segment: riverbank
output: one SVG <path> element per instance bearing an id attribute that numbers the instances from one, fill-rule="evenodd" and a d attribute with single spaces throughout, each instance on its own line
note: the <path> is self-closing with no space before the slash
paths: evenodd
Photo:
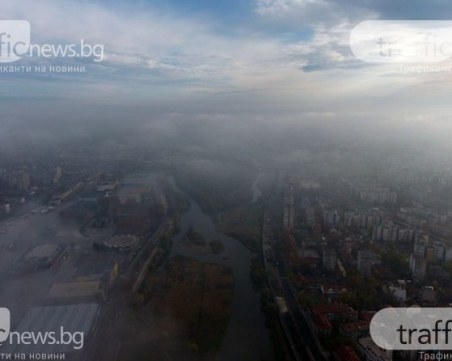
<path id="1" fill-rule="evenodd" d="M 224 337 L 214 357 L 208 360 L 223 361 L 235 360 L 240 361 L 253 361 L 272 360 L 272 351 L 270 345 L 270 334 L 265 324 L 265 318 L 260 308 L 260 295 L 253 286 L 250 275 L 250 262 L 255 255 L 236 239 L 219 232 L 210 217 L 204 213 L 196 202 L 190 199 L 190 208 L 181 218 L 179 235 L 175 237 L 171 257 L 180 256 L 188 257 L 206 263 L 215 263 L 229 267 L 232 271 L 234 279 L 233 297 L 230 309 L 230 317 Z M 208 240 L 217 240 L 224 245 L 223 253 L 217 254 L 210 252 L 198 252 L 192 247 L 188 247 L 183 241 L 186 234 L 191 228 Z"/>

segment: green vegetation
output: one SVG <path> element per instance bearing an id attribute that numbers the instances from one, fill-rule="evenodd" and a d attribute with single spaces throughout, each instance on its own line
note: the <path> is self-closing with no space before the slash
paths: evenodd
<path id="1" fill-rule="evenodd" d="M 256 251 L 259 247 L 261 227 L 262 212 L 258 205 L 249 203 L 242 206 L 232 208 L 222 213 L 220 218 L 217 222 L 217 229 L 221 232 L 239 240 L 250 249 Z"/>
<path id="2" fill-rule="evenodd" d="M 251 260 L 250 270 L 250 274 L 254 287 L 258 290 L 262 290 L 265 286 L 267 281 L 266 274 L 264 266 L 257 256 Z"/>
<path id="3" fill-rule="evenodd" d="M 348 292 L 340 296 L 340 301 L 349 305 L 359 311 L 371 309 L 379 309 L 381 301 L 383 301 L 381 297 L 381 286 L 377 279 L 370 277 L 365 277 L 358 273 L 350 275 L 347 279 L 347 289 L 353 290 L 353 292 Z"/>
<path id="4" fill-rule="evenodd" d="M 323 303 L 324 301 L 321 295 L 319 294 L 304 292 L 305 293 L 300 293 L 298 296 L 298 300 L 301 305 L 307 308 L 309 308 L 317 304 Z"/>
<path id="5" fill-rule="evenodd" d="M 268 287 L 264 287 L 261 292 L 261 309 L 265 316 L 266 320 L 266 325 L 270 331 L 270 338 L 274 355 L 274 360 L 287 360 L 291 359 L 290 355 L 291 351 L 289 350 L 284 331 L 278 318 L 279 309 L 278 305 L 274 302 L 274 296 L 272 292 Z"/>
<path id="6" fill-rule="evenodd" d="M 187 241 L 191 244 L 193 245 L 200 246 L 204 246 L 206 245 L 206 241 L 203 236 L 199 233 L 198 233 L 191 228 L 187 231 L 187 232 L 184 238 Z"/>
<path id="7" fill-rule="evenodd" d="M 278 360 L 288 360 L 290 352 L 286 343 L 286 337 L 280 323 L 278 318 L 279 308 L 275 301 L 274 295 L 271 290 L 267 285 L 266 273 L 262 261 L 257 257 L 256 257 L 251 260 L 250 271 L 250 275 L 254 286 L 256 290 L 260 291 L 261 295 L 260 299 L 261 309 L 265 317 L 265 323 L 270 332 L 270 338 L 275 359 Z"/>
<path id="8" fill-rule="evenodd" d="M 381 257 L 382 265 L 392 273 L 394 277 L 402 278 L 406 278 L 410 277 L 409 262 L 404 255 L 392 249 L 388 249 L 383 253 Z"/>
<path id="9" fill-rule="evenodd" d="M 224 244 L 220 241 L 216 240 L 212 240 L 209 244 L 213 253 L 216 254 L 221 254 L 224 250 L 225 249 Z"/>

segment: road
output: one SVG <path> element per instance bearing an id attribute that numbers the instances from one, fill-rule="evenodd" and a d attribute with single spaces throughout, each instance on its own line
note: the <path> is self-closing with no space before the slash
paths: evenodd
<path id="1" fill-rule="evenodd" d="M 171 230 L 173 223 L 170 217 L 166 217 L 162 222 L 158 228 L 145 244 L 137 257 L 137 259 L 141 257 L 142 253 L 147 258 L 142 267 L 134 284 L 133 289 L 134 294 L 140 289 L 148 274 L 150 269 L 150 266 L 158 249 L 158 242 L 163 235 L 167 232 Z M 146 254 L 150 254 L 147 257 Z"/>
<path id="2" fill-rule="evenodd" d="M 273 239 L 272 224 L 272 218 L 268 211 L 264 217 L 264 222 L 262 234 L 262 249 L 264 260 L 265 269 L 268 276 L 268 283 L 272 291 L 275 296 L 279 295 L 283 297 L 287 306 L 288 312 L 280 315 L 280 320 L 291 348 L 293 355 L 296 360 L 307 361 L 326 361 L 327 359 L 322 352 L 319 342 L 314 332 L 309 326 L 305 316 L 299 305 L 295 294 L 287 278 L 285 260 L 282 254 L 278 251 L 276 243 Z M 272 265 L 266 257 L 270 252 L 273 256 L 273 263 L 276 267 Z"/>
<path id="3" fill-rule="evenodd" d="M 305 360 L 311 359 L 317 361 L 327 361 L 327 360 L 321 350 L 317 339 L 308 325 L 308 321 L 306 320 L 305 316 L 300 308 L 295 295 L 291 287 L 289 282 L 285 277 L 281 279 L 284 297 L 290 314 L 295 325 L 296 333 L 299 337 L 300 342 L 308 349 L 309 358 Z"/>

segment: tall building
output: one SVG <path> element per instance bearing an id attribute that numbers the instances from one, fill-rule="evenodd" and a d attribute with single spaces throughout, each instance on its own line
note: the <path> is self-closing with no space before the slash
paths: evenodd
<path id="1" fill-rule="evenodd" d="M 57 166 L 54 173 L 53 180 L 53 184 L 57 184 L 60 180 L 63 174 L 62 168 L 59 166 Z"/>
<path id="2" fill-rule="evenodd" d="M 416 254 L 412 254 L 410 257 L 410 267 L 411 273 L 414 279 L 418 281 L 422 281 L 425 277 L 427 268 L 427 262 L 424 256 Z"/>
<path id="3" fill-rule="evenodd" d="M 339 218 L 336 210 L 325 210 L 323 214 L 324 221 L 325 225 L 333 227 L 336 226 L 337 223 Z"/>
<path id="4" fill-rule="evenodd" d="M 336 268 L 337 262 L 337 254 L 335 250 L 327 248 L 323 250 L 323 267 L 328 270 L 333 272 Z"/>
<path id="5" fill-rule="evenodd" d="M 374 252 L 370 250 L 362 250 L 358 252 L 357 267 L 359 271 L 365 275 L 370 275 L 372 270 L 373 266 L 378 263 L 376 256 Z"/>

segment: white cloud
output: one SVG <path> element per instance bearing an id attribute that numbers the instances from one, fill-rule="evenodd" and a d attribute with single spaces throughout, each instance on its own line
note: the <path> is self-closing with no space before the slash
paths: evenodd
<path id="1" fill-rule="evenodd" d="M 99 67 L 121 67 L 124 75 L 127 71 L 156 72 L 172 80 L 179 79 L 189 81 L 204 82 L 206 87 L 214 88 L 228 86 L 232 88 L 243 84 L 242 78 L 248 79 L 248 87 L 254 87 L 251 78 L 274 72 L 275 78 L 288 63 L 283 54 L 287 46 L 275 38 L 254 36 L 235 38 L 213 31 L 214 26 L 204 19 L 185 17 L 160 12 L 152 8 L 138 10 L 133 8 L 121 9 L 82 2 L 54 0 L 42 0 L 38 2 L 34 0 L 2 0 L 2 13 L 5 18 L 30 20 L 32 27 L 32 39 L 34 43 L 54 41 L 78 42 L 81 38 L 90 43 L 102 43 L 105 47 L 105 61 Z"/>
<path id="2" fill-rule="evenodd" d="M 294 71 L 301 73 L 300 68 L 309 65 L 318 66 L 322 68 L 349 61 L 344 51 L 345 44 L 343 39 L 346 33 L 344 26 L 337 26 L 332 30 L 317 26 L 314 38 L 309 41 L 288 43 L 271 36 L 256 36 L 252 34 L 237 38 L 229 37 L 225 34 L 219 34 L 212 30 L 213 26 L 204 20 L 177 16 L 173 14 L 163 13 L 151 8 L 140 10 L 132 8 L 118 10 L 113 7 L 109 7 L 81 2 L 54 0 L 42 0 L 38 2 L 31 0 L 3 0 L 2 7 L 4 17 L 27 19 L 32 23 L 32 36 L 33 42 L 60 40 L 76 42 L 83 38 L 90 43 L 101 43 L 105 45 L 105 62 L 100 66 L 122 66 L 124 70 L 135 69 L 142 71 L 157 71 L 172 79 L 182 79 L 208 82 L 214 87 L 218 86 L 243 87 L 246 79 L 248 89 L 260 86 L 265 79 L 286 81 L 288 76 L 293 76 Z M 325 3 L 318 0 L 257 0 L 262 9 L 290 9 L 294 6 L 308 7 Z"/>
<path id="3" fill-rule="evenodd" d="M 307 11 L 309 7 L 320 6 L 326 5 L 325 1 L 321 0 L 257 0 L 256 4 L 257 8 L 257 12 L 262 15 L 284 16 L 294 11 L 302 12 Z"/>
<path id="4" fill-rule="evenodd" d="M 399 114 L 404 106 L 404 112 L 415 114 L 420 106 L 435 107 L 435 102 L 426 100 L 428 95 L 441 95 L 446 90 L 441 87 L 445 77 L 440 74 L 403 74 L 394 67 L 368 67 L 354 59 L 348 49 L 348 35 L 353 23 L 339 10 L 330 17 L 326 10 L 334 12 L 326 1 L 304 0 L 257 0 L 259 15 L 266 19 L 281 15 L 280 20 L 308 15 L 314 34 L 312 38 L 299 41 L 288 41 L 278 38 L 277 34 L 256 35 L 251 32 L 235 37 L 217 33 L 209 21 L 160 12 L 154 9 L 116 9 L 112 6 L 91 5 L 85 2 L 54 0 L 2 0 L 2 14 L 4 18 L 29 20 L 32 24 L 33 42 L 55 40 L 76 41 L 81 38 L 105 44 L 106 60 L 92 71 L 105 70 L 93 81 L 79 81 L 75 78 L 50 85 L 37 83 L 47 87 L 48 96 L 90 99 L 94 104 L 100 97 L 103 105 L 122 100 L 129 104 L 148 103 L 152 97 L 154 104 L 165 98 L 169 102 L 185 97 L 199 103 L 200 108 L 217 101 L 217 108 L 234 109 L 239 104 L 257 113 L 272 109 L 292 112 L 302 117 L 336 119 L 346 116 L 351 108 L 362 113 L 371 109 L 372 114 Z M 22 78 L 15 86 L 16 97 L 24 94 L 31 96 L 37 85 Z M 316 22 L 317 19 L 328 19 L 329 23 Z M 321 71 L 303 72 L 308 68 Z M 424 86 L 427 81 L 431 82 L 428 88 Z"/>

